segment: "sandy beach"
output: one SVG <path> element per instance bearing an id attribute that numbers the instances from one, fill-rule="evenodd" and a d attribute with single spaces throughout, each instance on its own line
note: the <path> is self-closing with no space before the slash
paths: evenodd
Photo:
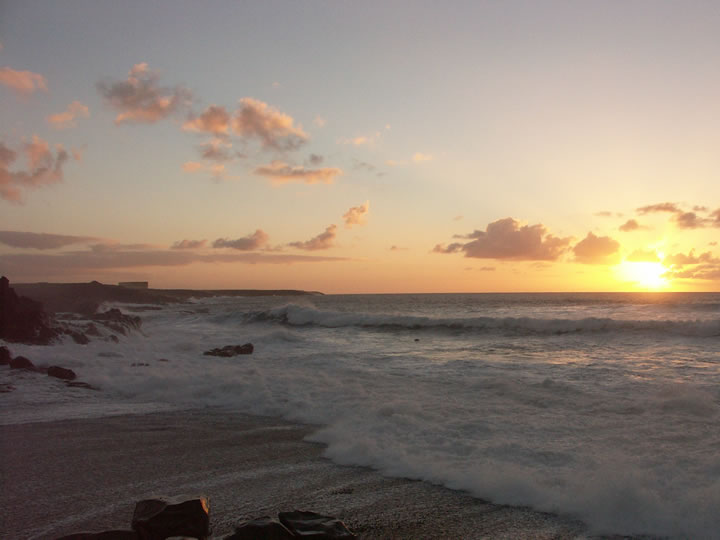
<path id="1" fill-rule="evenodd" d="M 367 468 L 339 466 L 322 457 L 324 446 L 302 440 L 313 428 L 273 419 L 230 414 L 208 409 L 201 410 L 0 426 L 2 489 L 0 493 L 0 537 L 7 539 L 53 538 L 73 532 L 128 528 L 135 502 L 155 495 L 206 494 L 211 498 L 211 523 L 215 539 L 232 532 L 234 525 L 245 519 L 295 509 L 306 509 L 337 516 L 362 538 L 575 538 L 583 535 L 583 524 L 529 509 L 490 504 L 463 493 L 417 481 L 387 478 Z"/>

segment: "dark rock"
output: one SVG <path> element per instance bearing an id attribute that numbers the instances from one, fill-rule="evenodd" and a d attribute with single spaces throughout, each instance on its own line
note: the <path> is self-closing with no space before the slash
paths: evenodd
<path id="1" fill-rule="evenodd" d="M 66 386 L 76 388 L 82 388 L 92 390 L 99 390 L 99 388 L 93 386 L 85 382 L 79 381 L 65 381 Z"/>
<path id="2" fill-rule="evenodd" d="M 333 517 L 321 515 L 314 512 L 302 511 L 297 510 L 290 512 L 280 512 L 279 515 L 280 522 L 284 525 L 294 534 L 298 537 L 304 538 L 321 539 L 343 539 L 356 538 L 356 535 L 349 531 L 343 522 Z"/>
<path id="3" fill-rule="evenodd" d="M 0 393 L 7 393 L 11 392 L 17 388 L 13 385 L 8 383 L 0 383 Z"/>
<path id="4" fill-rule="evenodd" d="M 115 352 L 109 351 L 111 352 L 99 352 L 97 356 L 99 357 L 114 358 L 120 358 L 124 356 L 122 353 Z"/>
<path id="5" fill-rule="evenodd" d="M 25 357 L 21 356 L 17 356 L 9 362 L 10 369 L 20 369 L 32 371 L 36 371 L 36 367 L 34 365 L 30 360 Z"/>
<path id="6" fill-rule="evenodd" d="M 97 327 L 94 323 L 90 323 L 85 326 L 85 334 L 88 335 L 96 337 L 100 337 L 102 335 L 101 334 Z"/>
<path id="7" fill-rule="evenodd" d="M 192 499 L 151 499 L 139 501 L 136 505 L 132 519 L 132 526 L 142 540 L 163 540 L 169 537 L 182 536 L 203 539 L 207 538 L 210 533 L 209 528 L 209 501 L 205 496 Z"/>
<path id="8" fill-rule="evenodd" d="M 69 369 L 58 366 L 50 366 L 47 371 L 47 375 L 53 377 L 66 380 L 75 380 L 76 376 L 75 372 Z"/>
<path id="9" fill-rule="evenodd" d="M 160 362 L 169 362 L 169 360 L 165 358 L 161 358 L 156 361 Z"/>
<path id="10" fill-rule="evenodd" d="M 119 338 L 115 335 L 110 335 L 108 339 L 112 342 L 115 343 L 119 343 Z"/>
<path id="11" fill-rule="evenodd" d="M 216 348 L 205 352 L 202 354 L 206 355 L 222 357 L 231 357 L 236 355 L 251 354 L 253 353 L 254 347 L 251 343 L 247 343 L 243 345 L 230 345 L 220 348 Z"/>
<path id="12" fill-rule="evenodd" d="M 55 540 L 139 540 L 139 536 L 135 531 L 127 530 L 111 530 L 95 533 L 89 533 L 87 532 L 70 534 L 57 539 Z"/>
<path id="13" fill-rule="evenodd" d="M 224 540 L 290 540 L 297 537 L 292 532 L 279 522 L 268 516 L 264 516 L 248 521 L 244 522 L 237 526 L 234 534 L 225 537 Z"/>
<path id="14" fill-rule="evenodd" d="M 18 296 L 14 290 L 9 286 L 9 280 L 3 276 L 0 280 L 0 338 L 12 342 L 39 344 L 47 345 L 58 336 L 58 330 L 51 326 L 51 318 L 44 312 L 40 303 L 22 296 Z"/>
<path id="15" fill-rule="evenodd" d="M 80 344 L 84 345 L 89 343 L 90 341 L 89 339 L 84 333 L 67 329 L 63 332 L 67 335 L 70 335 L 73 340 L 76 344 Z"/>
<path id="16" fill-rule="evenodd" d="M 4 346 L 0 346 L 0 365 L 5 365 L 9 364 L 12 357 L 10 352 L 8 348 Z"/>
<path id="17" fill-rule="evenodd" d="M 131 365 L 131 367 L 147 367 L 151 364 L 144 362 L 133 362 Z"/>

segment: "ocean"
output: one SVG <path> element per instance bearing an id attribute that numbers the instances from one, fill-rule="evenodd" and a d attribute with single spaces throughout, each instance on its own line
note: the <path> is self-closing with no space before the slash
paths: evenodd
<path id="1" fill-rule="evenodd" d="M 293 297 L 212 298 L 161 306 L 113 305 L 143 318 L 142 331 L 122 336 L 118 345 L 100 337 L 83 346 L 69 340 L 47 347 L 8 344 L 14 355 L 23 354 L 39 365 L 59 365 L 73 369 L 80 379 L 100 389 L 66 388 L 58 379 L 0 368 L 0 387 L 15 389 L 0 394 L 0 423 L 7 424 L 205 407 L 287 419 L 317 426 L 309 440 L 326 444 L 325 456 L 340 464 L 369 466 L 386 475 L 418 479 L 456 489 L 496 503 L 525 506 L 582 519 L 594 533 L 647 535 L 680 538 L 720 538 L 720 293 L 334 295 Z M 209 348 L 253 342 L 253 355 L 222 358 L 202 355 Z"/>

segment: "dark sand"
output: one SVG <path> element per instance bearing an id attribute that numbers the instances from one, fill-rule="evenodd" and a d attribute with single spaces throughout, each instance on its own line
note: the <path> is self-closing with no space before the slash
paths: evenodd
<path id="1" fill-rule="evenodd" d="M 323 446 L 303 441 L 312 428 L 272 419 L 227 414 L 217 411 L 189 411 L 143 415 L 127 415 L 96 419 L 0 426 L 1 475 L 0 504 L 0 539 L 51 538 L 78 531 L 96 531 L 112 528 L 129 528 L 135 501 L 161 494 L 171 495 L 201 493 L 210 496 L 212 525 L 215 539 L 232 532 L 234 525 L 244 519 L 275 514 L 280 510 L 305 509 L 337 516 L 362 538 L 455 538 L 558 539 L 584 536 L 583 524 L 528 509 L 489 504 L 459 492 L 421 482 L 383 477 L 377 472 L 364 468 L 339 466 L 322 457 Z"/>

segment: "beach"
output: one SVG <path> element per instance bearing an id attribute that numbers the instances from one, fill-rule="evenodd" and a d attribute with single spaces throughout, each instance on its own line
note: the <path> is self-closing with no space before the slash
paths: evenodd
<path id="1" fill-rule="evenodd" d="M 575 538 L 584 531 L 581 523 L 528 509 L 487 503 L 464 493 L 418 481 L 384 477 L 369 468 L 336 465 L 323 457 L 324 445 L 303 440 L 314 428 L 275 419 L 229 413 L 208 409 L 9 425 L 1 426 L 2 474 L 0 538 L 55 538 L 72 532 L 128 528 L 136 501 L 158 495 L 204 494 L 210 497 L 213 537 L 223 538 L 242 520 L 294 509 L 305 509 L 338 517 L 362 538 Z"/>

